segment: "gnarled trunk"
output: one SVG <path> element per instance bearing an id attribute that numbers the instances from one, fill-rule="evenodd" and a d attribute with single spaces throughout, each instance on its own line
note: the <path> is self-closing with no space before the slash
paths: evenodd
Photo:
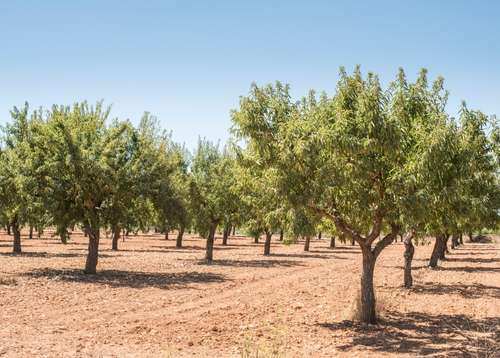
<path id="1" fill-rule="evenodd" d="M 182 248 L 182 244 L 183 236 L 185 230 L 184 225 L 181 225 L 177 236 L 176 243 L 176 248 Z"/>
<path id="2" fill-rule="evenodd" d="M 266 236 L 264 246 L 264 254 L 265 256 L 269 256 L 270 255 L 271 241 L 272 236 L 272 232 L 268 231 L 265 232 Z"/>
<path id="3" fill-rule="evenodd" d="M 19 226 L 19 224 L 16 219 L 11 223 L 11 227 L 13 235 L 13 253 L 18 254 L 22 252 L 21 245 L 21 234 Z"/>
<path id="4" fill-rule="evenodd" d="M 330 241 L 329 249 L 330 247 L 331 249 L 335 248 L 335 243 L 336 245 L 335 241 L 335 239 L 336 241 L 335 236 L 332 235 Z"/>
<path id="5" fill-rule="evenodd" d="M 308 252 L 310 248 L 310 240 L 311 238 L 308 234 L 305 238 L 304 249 L 304 251 Z"/>
<path id="6" fill-rule="evenodd" d="M 372 324 L 376 323 L 376 311 L 375 307 L 376 302 L 375 297 L 373 282 L 374 270 L 376 259 L 371 251 L 370 247 L 362 247 L 362 272 L 361 281 L 360 304 L 360 322 Z"/>
<path id="7" fill-rule="evenodd" d="M 231 226 L 226 226 L 223 231 L 222 245 L 227 245 L 227 243 L 231 228 Z"/>
<path id="8" fill-rule="evenodd" d="M 113 230 L 112 245 L 112 250 L 117 251 L 118 249 L 118 242 L 120 237 L 121 231 L 120 227 L 117 225 L 116 225 Z"/>
<path id="9" fill-rule="evenodd" d="M 412 240 L 414 234 L 408 233 L 404 238 L 403 242 L 405 247 L 404 256 L 404 286 L 407 288 L 411 288 L 413 283 L 412 274 L 412 262 L 414 254 L 415 249 Z"/>
<path id="10" fill-rule="evenodd" d="M 212 263 L 213 259 L 213 250 L 215 234 L 217 224 L 212 223 L 209 230 L 209 234 L 207 238 L 206 247 L 206 260 L 208 264 Z"/>
<path id="11" fill-rule="evenodd" d="M 85 268 L 84 272 L 87 274 L 95 274 L 98 260 L 99 236 L 100 232 L 99 228 L 88 225 L 85 229 L 88 235 L 89 242 L 88 243 L 88 251 Z"/>
<path id="12" fill-rule="evenodd" d="M 437 267 L 438 261 L 444 249 L 443 247 L 444 245 L 444 235 L 436 235 L 435 239 L 435 243 L 433 249 L 429 263 L 429 267 L 433 268 Z"/>

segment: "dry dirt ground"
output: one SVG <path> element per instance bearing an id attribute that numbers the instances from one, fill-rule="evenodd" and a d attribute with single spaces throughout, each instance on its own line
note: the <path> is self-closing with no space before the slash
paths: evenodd
<path id="1" fill-rule="evenodd" d="M 214 254 L 215 263 L 209 266 L 203 263 L 204 240 L 187 236 L 184 249 L 175 249 L 173 240 L 165 241 L 161 235 L 131 237 L 120 244 L 120 252 L 110 251 L 110 239 L 101 239 L 98 275 L 90 276 L 82 275 L 86 252 L 86 239 L 76 234 L 66 246 L 53 239 L 31 240 L 23 239 L 23 255 L 11 255 L 11 237 L 0 234 L 0 356 L 11 357 L 186 357 L 341 357 L 468 356 L 498 356 L 500 312 L 500 247 L 498 243 L 467 244 L 449 254 L 438 270 L 426 268 L 431 246 L 418 246 L 413 264 L 415 287 L 409 290 L 402 288 L 403 245 L 397 242 L 383 252 L 377 263 L 375 282 L 381 319 L 378 326 L 355 325 L 350 321 L 359 284 L 360 250 L 344 244 L 330 251 L 327 240 L 312 240 L 310 252 L 305 253 L 301 243 L 288 246 L 274 242 L 271 257 L 262 257 L 263 244 L 255 244 L 248 238 L 232 237 L 228 246 L 222 247 L 218 238 Z"/>

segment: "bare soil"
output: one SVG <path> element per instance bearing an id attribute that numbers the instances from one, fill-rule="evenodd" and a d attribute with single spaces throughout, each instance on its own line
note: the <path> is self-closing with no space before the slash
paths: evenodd
<path id="1" fill-rule="evenodd" d="M 231 237 L 228 246 L 222 246 L 219 238 L 216 242 L 213 265 L 203 263 L 205 240 L 191 236 L 185 237 L 183 249 L 175 249 L 175 240 L 164 240 L 162 235 L 140 235 L 119 243 L 120 251 L 111 251 L 111 239 L 101 239 L 98 275 L 82 274 L 88 242 L 81 234 L 74 234 L 67 246 L 54 239 L 29 240 L 23 237 L 23 255 L 11 255 L 11 237 L 0 233 L 0 357 L 185 357 L 321 357 L 498 356 L 500 313 L 500 248 L 498 243 L 468 243 L 450 253 L 438 270 L 426 268 L 432 245 L 417 246 L 413 263 L 415 287 L 410 290 L 402 288 L 403 244 L 397 243 L 385 249 L 377 263 L 375 275 L 376 290 L 381 318 L 379 325 L 365 326 L 351 322 L 358 290 L 361 260 L 359 247 L 344 245 L 328 250 L 328 240 L 311 240 L 311 252 L 303 252 L 303 243 L 287 246 L 273 240 L 270 257 L 263 257 L 263 243 L 255 244 L 251 238 Z"/>

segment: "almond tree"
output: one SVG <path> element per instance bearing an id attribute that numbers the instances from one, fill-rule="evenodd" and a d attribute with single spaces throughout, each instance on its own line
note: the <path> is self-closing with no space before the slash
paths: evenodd
<path id="1" fill-rule="evenodd" d="M 375 300 L 373 279 L 376 260 L 385 247 L 390 244 L 400 231 L 400 216 L 403 209 L 400 199 L 408 190 L 404 170 L 411 154 L 412 146 L 405 131 L 406 125 L 403 120 L 391 112 L 391 93 L 383 90 L 376 76 L 370 73 L 365 79 L 357 68 L 353 75 L 349 75 L 342 69 L 335 94 L 331 98 L 324 94 L 318 98 L 312 93 L 297 104 L 292 102 L 288 87 L 278 83 L 274 86 L 259 87 L 253 84 L 249 96 L 240 98 L 240 108 L 232 113 L 235 132 L 247 141 L 247 145 L 259 154 L 257 162 L 261 165 L 275 168 L 278 174 L 277 188 L 294 205 L 306 208 L 316 214 L 331 221 L 339 232 L 354 240 L 361 247 L 362 259 L 360 320 L 367 323 L 376 323 Z"/>

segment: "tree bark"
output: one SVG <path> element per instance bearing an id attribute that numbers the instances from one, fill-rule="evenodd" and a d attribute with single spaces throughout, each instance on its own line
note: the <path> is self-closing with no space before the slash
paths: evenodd
<path id="1" fill-rule="evenodd" d="M 21 234 L 19 226 L 17 219 L 12 224 L 11 222 L 11 227 L 13 235 L 13 253 L 18 254 L 22 253 L 21 242 Z"/>
<path id="2" fill-rule="evenodd" d="M 318 235 L 318 240 L 321 240 L 322 238 L 322 232 L 319 232 Z"/>
<path id="3" fill-rule="evenodd" d="M 374 256 L 369 247 L 362 247 L 362 271 L 361 282 L 360 305 L 360 322 L 372 324 L 376 323 L 376 314 L 375 303 L 376 305 L 373 283 L 374 270 L 376 258 Z"/>
<path id="4" fill-rule="evenodd" d="M 259 243 L 259 236 L 257 235 L 255 236 L 254 237 L 254 243 L 257 244 Z"/>
<path id="5" fill-rule="evenodd" d="M 460 234 L 459 237 L 459 244 L 462 245 L 464 244 L 463 239 L 463 234 Z"/>
<path id="6" fill-rule="evenodd" d="M 230 233 L 231 227 L 232 226 L 226 226 L 223 230 L 223 231 L 222 245 L 227 245 L 228 237 Z"/>
<path id="7" fill-rule="evenodd" d="M 33 227 L 31 224 L 29 227 L 29 239 L 32 240 L 33 238 Z"/>
<path id="8" fill-rule="evenodd" d="M 11 234 L 11 225 L 9 224 L 8 223 L 6 228 L 7 230 L 7 235 L 10 236 Z"/>
<path id="9" fill-rule="evenodd" d="M 436 235 L 435 239 L 435 243 L 433 249 L 429 263 L 429 267 L 433 268 L 437 267 L 438 261 L 440 257 L 443 250 L 443 243 L 444 239 L 443 235 Z"/>
<path id="10" fill-rule="evenodd" d="M 454 249 L 459 246 L 459 235 L 457 234 L 453 234 L 451 240 L 451 248 Z"/>
<path id="11" fill-rule="evenodd" d="M 310 247 L 310 240 L 311 238 L 308 234 L 305 238 L 304 249 L 305 252 L 308 252 Z"/>
<path id="12" fill-rule="evenodd" d="M 232 236 L 235 236 L 236 232 L 236 226 L 233 226 L 232 229 Z"/>
<path id="13" fill-rule="evenodd" d="M 167 229 L 165 232 L 164 239 L 167 240 L 169 239 L 169 233 Z"/>
<path id="14" fill-rule="evenodd" d="M 176 248 L 182 248 L 182 244 L 183 236 L 185 230 L 184 225 L 181 225 L 179 229 L 179 230 L 176 241 Z"/>
<path id="15" fill-rule="evenodd" d="M 65 227 L 61 227 L 58 229 L 61 241 L 61 243 L 66 244 L 67 244 L 68 234 L 67 229 Z"/>
<path id="16" fill-rule="evenodd" d="M 332 249 L 335 248 L 335 236 L 332 235 L 331 237 L 329 249 L 330 248 Z"/>
<path id="17" fill-rule="evenodd" d="M 449 239 L 449 235 L 447 234 L 445 234 L 442 238 L 442 242 L 441 249 L 439 253 L 439 259 L 444 260 L 446 259 L 446 253 L 448 253 L 447 244 Z"/>
<path id="18" fill-rule="evenodd" d="M 264 246 L 264 256 L 268 256 L 270 255 L 271 241 L 272 236 L 272 232 L 268 231 L 265 232 L 266 236 Z"/>
<path id="19" fill-rule="evenodd" d="M 403 242 L 405 247 L 404 258 L 404 286 L 407 288 L 411 288 L 413 283 L 412 274 L 412 262 L 414 255 L 414 250 L 415 252 L 414 246 L 412 241 L 413 237 L 413 233 L 408 233 L 404 238 Z"/>
<path id="20" fill-rule="evenodd" d="M 88 246 L 88 251 L 85 268 L 84 273 L 87 274 L 95 274 L 98 261 L 99 233 L 99 229 L 91 226 L 87 226 L 85 230 L 87 232 L 89 241 Z"/>
<path id="21" fill-rule="evenodd" d="M 213 250 L 215 233 L 217 225 L 215 224 L 211 224 L 206 244 L 206 260 L 208 264 L 212 263 L 213 259 Z"/>
<path id="22" fill-rule="evenodd" d="M 120 226 L 116 225 L 113 230 L 112 245 L 112 250 L 114 251 L 118 251 L 118 244 L 121 232 Z"/>
<path id="23" fill-rule="evenodd" d="M 279 241 L 283 241 L 284 237 L 284 233 L 283 229 L 280 229 L 280 232 Z"/>

